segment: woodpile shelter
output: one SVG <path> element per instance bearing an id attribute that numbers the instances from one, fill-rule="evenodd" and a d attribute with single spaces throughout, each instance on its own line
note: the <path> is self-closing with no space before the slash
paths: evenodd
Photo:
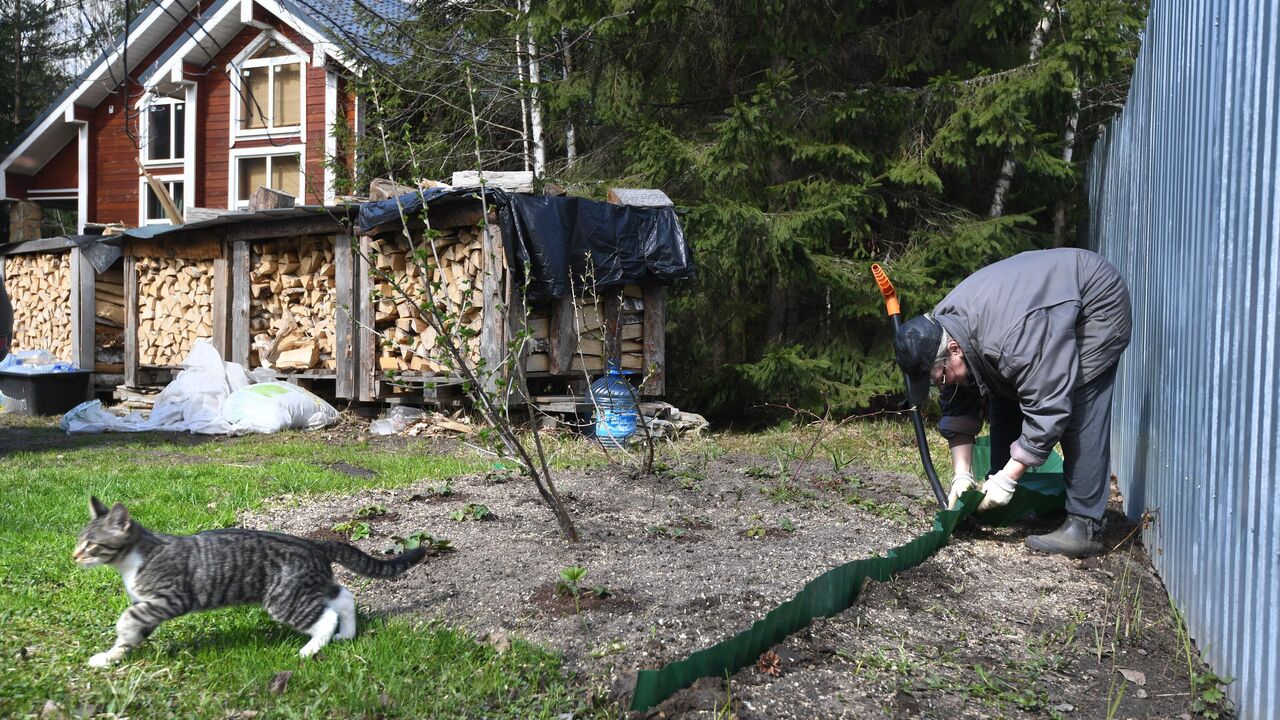
<path id="1" fill-rule="evenodd" d="M 3 273 L 15 312 L 14 349 L 44 348 L 97 373 L 99 388 L 120 386 L 122 396 L 167 383 L 197 340 L 208 339 L 226 360 L 309 385 L 340 400 L 437 401 L 461 380 L 423 307 L 439 307 L 445 333 L 463 342 L 471 362 L 499 371 L 495 386 L 520 362 L 535 393 L 578 393 L 611 362 L 642 377 L 644 395 L 661 395 L 665 385 L 665 284 L 689 274 L 688 252 L 666 196 L 616 190 L 613 203 L 488 191 L 483 202 L 477 190 L 451 189 L 376 203 L 222 212 L 182 225 L 149 225 L 115 235 L 44 239 L 0 247 Z M 577 223 L 592 212 L 609 219 L 615 232 L 607 238 L 599 225 L 586 229 L 598 241 L 636 244 L 653 235 L 653 217 L 662 214 L 661 227 L 678 235 L 679 273 L 666 277 L 631 268 L 598 279 L 571 268 Z M 634 256 L 634 250 L 595 248 L 597 256 Z M 667 207 L 624 206 L 629 197 Z M 397 210 L 390 220 L 385 216 L 388 201 Z M 547 258 L 565 267 L 547 269 Z"/>

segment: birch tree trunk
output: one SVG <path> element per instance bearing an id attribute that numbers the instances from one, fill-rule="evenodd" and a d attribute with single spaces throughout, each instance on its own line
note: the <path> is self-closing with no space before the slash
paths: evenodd
<path id="1" fill-rule="evenodd" d="M 516 36 L 516 67 L 521 88 L 520 95 L 522 141 L 523 149 L 523 170 L 529 171 L 531 164 L 530 132 L 528 114 L 528 103 L 523 88 L 527 86 L 526 68 L 524 62 L 523 44 L 519 32 Z"/>
<path id="2" fill-rule="evenodd" d="M 1079 116 L 1081 92 L 1078 86 L 1072 91 L 1072 109 L 1067 119 L 1067 124 L 1064 134 L 1063 162 L 1069 165 L 1072 160 Z M 1065 231 L 1066 219 L 1066 204 L 1064 199 L 1059 199 L 1056 206 L 1054 220 L 1054 247 L 1062 247 L 1066 245 Z"/>
<path id="3" fill-rule="evenodd" d="M 993 198 L 989 213 L 989 217 L 996 218 L 1003 215 L 1005 198 L 1010 187 L 1016 167 L 1015 150 L 1011 145 L 1007 151 L 993 194 Z M 1037 62 L 1048 31 L 1051 26 L 1054 8 L 1056 0 L 1046 0 L 1040 22 L 1034 27 L 1029 46 L 1029 63 Z"/>
<path id="4" fill-rule="evenodd" d="M 540 70 L 538 48 L 534 37 L 532 24 L 528 23 L 527 30 L 528 77 L 530 90 L 529 97 L 529 109 L 531 136 L 533 151 L 533 171 L 536 177 L 540 178 L 544 176 L 546 159 L 543 138 L 542 118 L 539 97 Z M 521 0 L 521 9 L 527 17 L 529 10 L 529 0 Z"/>
<path id="5" fill-rule="evenodd" d="M 571 167 L 575 162 L 577 153 L 576 148 L 576 133 L 571 110 L 567 118 L 565 134 L 566 146 L 566 167 Z M 563 60 L 563 79 L 568 80 L 572 72 L 572 58 L 571 49 L 566 35 L 562 30 L 561 37 Z"/>

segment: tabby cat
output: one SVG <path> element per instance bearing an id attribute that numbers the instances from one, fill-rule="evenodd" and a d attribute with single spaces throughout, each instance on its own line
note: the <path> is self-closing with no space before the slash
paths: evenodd
<path id="1" fill-rule="evenodd" d="M 355 605 L 350 591 L 334 582 L 331 565 L 335 561 L 362 575 L 375 578 L 394 578 L 424 559 L 427 550 L 418 547 L 389 560 L 378 560 L 345 543 L 310 540 L 283 534 L 240 529 L 209 530 L 189 536 L 173 536 L 151 532 L 132 520 L 124 505 L 117 503 L 109 509 L 95 497 L 90 499 L 91 519 L 80 535 L 72 558 L 83 567 L 109 564 L 121 574 L 131 604 L 116 622 L 117 639 L 113 647 L 90 658 L 89 666 L 103 667 L 120 661 L 129 650 L 142 642 L 163 622 L 190 612 L 260 602 L 273 619 L 311 636 L 299 653 L 304 658 L 314 655 L 332 639 L 352 639 L 356 632 Z"/>

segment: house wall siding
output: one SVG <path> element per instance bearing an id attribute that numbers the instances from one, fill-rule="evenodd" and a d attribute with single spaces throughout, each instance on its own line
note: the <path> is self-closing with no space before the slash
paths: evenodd
<path id="1" fill-rule="evenodd" d="M 138 134 L 139 118 L 134 106 L 141 96 L 141 87 L 136 83 L 130 83 L 127 104 L 118 90 L 93 108 L 89 129 L 89 180 L 88 221 L 96 223 L 121 223 L 132 226 L 137 224 L 139 215 L 139 173 L 137 162 L 140 152 L 135 140 Z M 130 61 L 135 70 L 131 77 L 149 67 L 175 43 L 185 40 L 187 31 L 195 22 L 195 16 L 188 16 L 166 36 L 165 40 L 136 64 Z"/>
<path id="2" fill-rule="evenodd" d="M 200 125 L 197 132 L 199 149 L 198 154 L 201 177 L 196 193 L 200 206 L 222 208 L 229 206 L 231 174 L 230 151 L 261 148 L 266 152 L 275 146 L 298 143 L 294 135 L 282 135 L 278 138 L 231 141 L 232 107 L 239 97 L 224 70 L 241 51 L 264 31 L 248 26 L 236 36 L 210 64 L 211 73 L 199 89 Z M 324 95 L 325 68 L 306 64 L 305 69 L 306 105 L 304 112 L 306 155 L 304 159 L 306 178 L 304 197 L 298 199 L 300 204 L 318 204 L 323 202 Z M 290 41 L 309 54 L 314 50 L 312 44 L 277 18 L 258 8 L 254 18 L 270 25 Z"/>
<path id="3" fill-rule="evenodd" d="M 75 188 L 78 182 L 78 143 L 74 137 L 35 175 L 31 179 L 27 190 Z"/>
<path id="4" fill-rule="evenodd" d="M 138 217 L 139 171 L 137 165 L 139 151 L 134 141 L 137 120 L 131 109 L 127 114 L 118 93 L 97 107 L 90 122 L 90 166 L 88 216 L 90 222 L 103 223 L 121 223 L 131 226 L 136 225 Z M 126 115 L 130 116 L 132 128 L 126 128 Z"/>

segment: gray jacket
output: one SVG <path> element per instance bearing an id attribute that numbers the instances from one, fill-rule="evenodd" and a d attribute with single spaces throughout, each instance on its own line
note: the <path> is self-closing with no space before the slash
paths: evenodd
<path id="1" fill-rule="evenodd" d="M 1067 427 L 1073 391 L 1114 365 L 1128 344 L 1132 327 L 1129 291 L 1118 271 L 1100 255 L 1084 250 L 1065 248 L 1026 252 L 985 267 L 961 282 L 933 311 L 934 317 L 961 347 L 976 390 L 984 396 L 996 396 L 1018 401 L 1024 417 L 1022 434 L 1011 447 L 1011 457 L 1032 467 L 1044 463 Z M 944 391 L 942 434 L 954 445 L 970 443 L 981 427 L 981 404 L 972 389 L 962 388 L 949 399 Z"/>

